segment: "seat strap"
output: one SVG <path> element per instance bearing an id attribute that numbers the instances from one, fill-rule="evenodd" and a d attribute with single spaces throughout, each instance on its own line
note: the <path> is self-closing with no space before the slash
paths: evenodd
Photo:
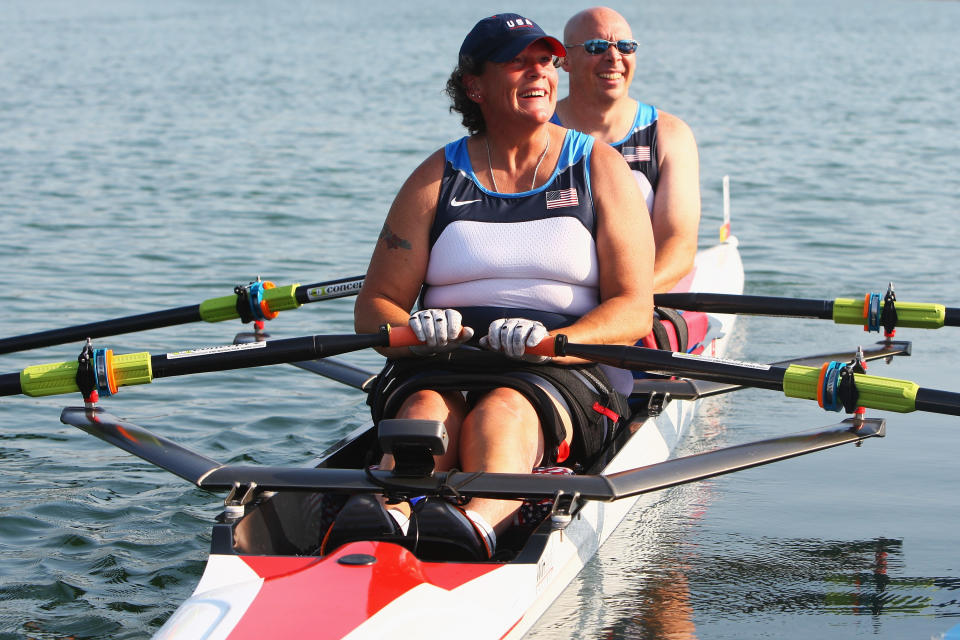
<path id="1" fill-rule="evenodd" d="M 668 350 L 682 352 L 686 352 L 688 345 L 689 334 L 686 322 L 682 315 L 673 309 L 659 307 L 655 307 L 654 326 L 654 331 L 657 341 L 658 348 Z M 671 323 L 674 327 L 677 343 L 675 349 L 667 336 L 666 330 L 662 325 L 663 319 Z M 661 344 L 661 331 L 665 341 Z M 658 316 L 661 320 L 658 323 Z"/>

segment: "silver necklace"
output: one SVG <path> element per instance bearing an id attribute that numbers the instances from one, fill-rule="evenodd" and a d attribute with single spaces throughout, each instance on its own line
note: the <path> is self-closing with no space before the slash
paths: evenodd
<path id="1" fill-rule="evenodd" d="M 530 190 L 534 190 L 539 169 L 549 149 L 550 143 L 550 136 L 548 131 L 546 134 L 546 142 L 545 147 L 536 165 Z M 488 159 L 488 166 L 491 176 L 492 184 L 494 188 L 494 192 L 499 192 L 493 171 L 489 142 L 489 138 L 485 135 L 485 143 Z"/>

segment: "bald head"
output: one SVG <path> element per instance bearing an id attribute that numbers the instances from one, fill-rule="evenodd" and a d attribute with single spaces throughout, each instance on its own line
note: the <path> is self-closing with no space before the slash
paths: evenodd
<path id="1" fill-rule="evenodd" d="M 637 103 L 628 94 L 637 66 L 637 54 L 630 52 L 631 44 L 623 43 L 629 53 L 624 53 L 616 43 L 634 40 L 631 29 L 625 18 L 616 11 L 607 7 L 593 7 L 579 12 L 570 18 L 565 26 L 564 33 L 567 54 L 562 60 L 561 66 L 569 76 L 569 96 L 558 103 L 557 112 L 563 122 L 606 141 L 620 140 L 636 113 Z M 592 40 L 599 40 L 604 42 L 591 44 L 589 52 L 583 45 Z"/>
<path id="2" fill-rule="evenodd" d="M 580 43 L 587 39 L 596 37 L 611 38 L 614 33 L 620 38 L 632 38 L 632 32 L 629 25 L 623 16 L 616 11 L 607 7 L 593 7 L 579 12 L 570 18 L 564 27 L 564 42 L 570 44 Z"/>

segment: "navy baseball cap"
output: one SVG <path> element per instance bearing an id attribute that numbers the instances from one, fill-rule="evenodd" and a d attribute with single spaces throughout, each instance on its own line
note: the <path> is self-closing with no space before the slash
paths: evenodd
<path id="1" fill-rule="evenodd" d="M 502 63 L 510 61 L 525 48 L 537 40 L 544 40 L 555 56 L 566 56 L 566 50 L 560 41 L 548 35 L 533 21 L 514 13 L 506 13 L 492 16 L 479 21 L 468 34 L 463 42 L 459 53 L 460 57 L 469 57 L 477 63 L 487 61 Z"/>

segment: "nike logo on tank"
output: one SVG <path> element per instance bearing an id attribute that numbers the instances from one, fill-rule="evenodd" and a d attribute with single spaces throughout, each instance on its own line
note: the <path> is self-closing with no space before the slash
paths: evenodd
<path id="1" fill-rule="evenodd" d="M 455 197 L 450 200 L 450 206 L 454 207 L 458 207 L 478 202 L 482 201 L 478 199 L 473 200 L 459 201 Z"/>

